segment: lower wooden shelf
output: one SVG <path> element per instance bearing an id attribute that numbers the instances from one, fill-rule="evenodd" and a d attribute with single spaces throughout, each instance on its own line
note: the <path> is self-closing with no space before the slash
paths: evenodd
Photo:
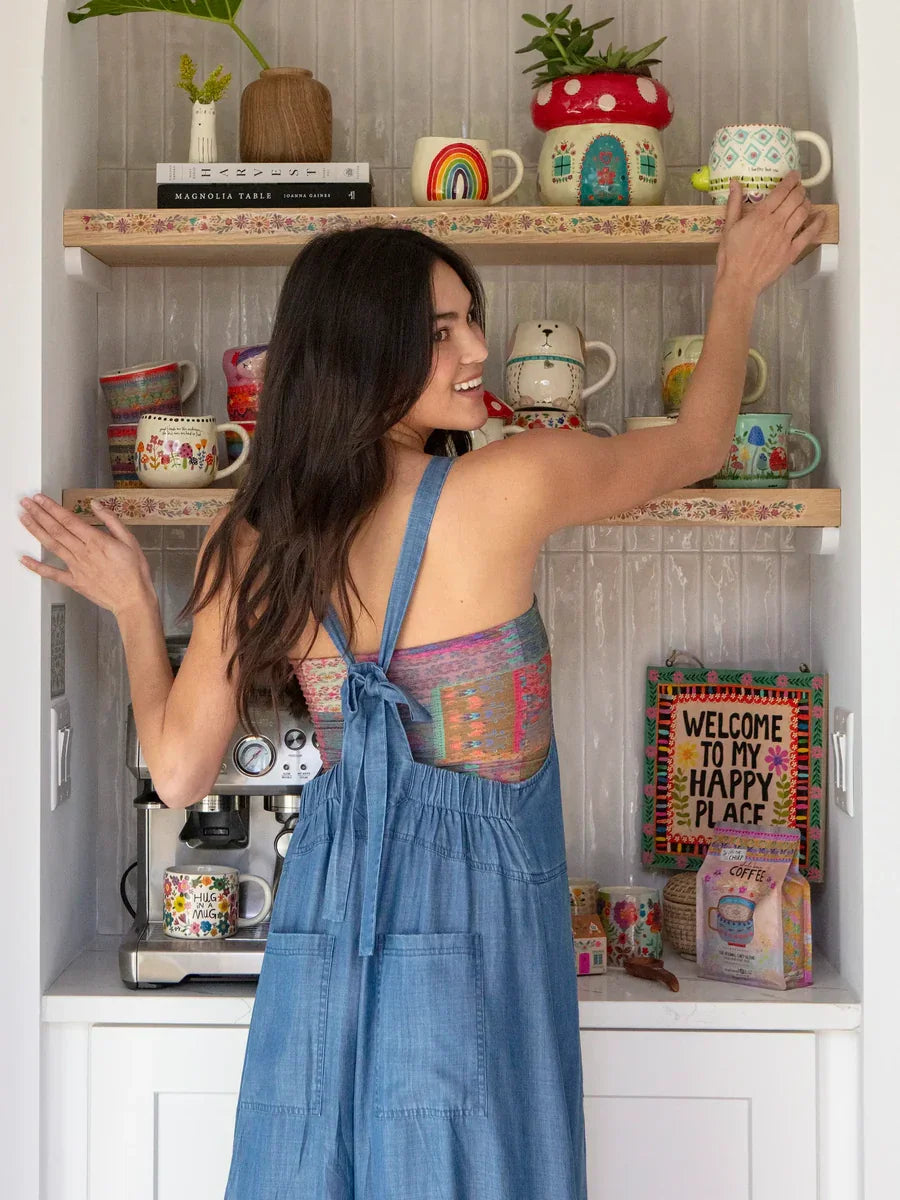
<path id="1" fill-rule="evenodd" d="M 841 522 L 841 494 L 839 489 L 685 489 L 667 494 L 631 511 L 597 523 L 605 525 L 762 526 L 837 528 Z M 109 488 L 105 489 L 68 489 L 63 492 L 63 506 L 99 525 L 99 519 L 90 511 L 90 501 L 99 498 L 125 523 L 135 525 L 207 525 L 234 498 L 235 490 L 226 488 L 192 489 Z"/>

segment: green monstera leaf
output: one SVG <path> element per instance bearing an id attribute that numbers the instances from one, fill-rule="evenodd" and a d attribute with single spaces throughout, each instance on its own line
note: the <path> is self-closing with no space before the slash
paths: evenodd
<path id="1" fill-rule="evenodd" d="M 85 0 L 76 11 L 68 13 L 68 20 L 74 24 L 92 17 L 123 15 L 132 13 L 153 12 L 191 17 L 228 25 L 245 44 L 263 68 L 268 69 L 269 65 L 249 38 L 235 23 L 234 19 L 243 0 Z"/>

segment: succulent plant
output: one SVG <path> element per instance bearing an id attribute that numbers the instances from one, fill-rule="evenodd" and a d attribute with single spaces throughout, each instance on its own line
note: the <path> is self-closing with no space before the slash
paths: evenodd
<path id="1" fill-rule="evenodd" d="M 634 52 L 623 46 L 615 50 L 611 42 L 605 53 L 590 55 L 595 32 L 612 22 L 612 16 L 583 27 L 579 18 L 568 19 L 573 5 L 569 4 L 560 13 L 548 12 L 544 19 L 529 13 L 521 14 L 524 21 L 540 31 L 527 46 L 517 49 L 516 53 L 539 52 L 542 56 L 540 61 L 526 68 L 523 73 L 538 71 L 533 83 L 534 88 L 562 76 L 614 72 L 651 76 L 650 67 L 662 61 L 649 56 L 667 39 L 662 38 Z"/>

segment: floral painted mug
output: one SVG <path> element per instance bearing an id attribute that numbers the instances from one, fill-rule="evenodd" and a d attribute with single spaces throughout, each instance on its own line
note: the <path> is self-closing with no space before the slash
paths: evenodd
<path id="1" fill-rule="evenodd" d="M 142 416 L 138 423 L 134 454 L 135 468 L 140 482 L 147 487 L 186 488 L 204 487 L 237 471 L 246 461 L 250 446 L 250 437 L 238 422 L 217 423 L 214 416 L 184 417 Z M 234 432 L 244 445 L 239 456 L 225 468 L 218 470 L 217 432 Z"/>
<path id="2" fill-rule="evenodd" d="M 607 937 L 609 965 L 621 967 L 623 959 L 627 957 L 662 958 L 662 913 L 659 889 L 639 886 L 614 886 L 598 888 L 597 908 Z"/>
<path id="3" fill-rule="evenodd" d="M 187 864 L 166 868 L 163 877 L 163 927 L 166 934 L 173 937 L 197 939 L 218 939 L 234 935 L 239 928 L 257 925 L 269 915 L 273 900 L 272 890 L 268 882 L 259 876 L 241 873 L 235 868 L 218 865 Z M 242 883 L 256 882 L 263 890 L 263 902 L 258 912 L 248 917 L 239 916 L 239 888 Z"/>
<path id="4" fill-rule="evenodd" d="M 820 442 L 812 433 L 792 427 L 790 413 L 741 413 L 737 419 L 735 433 L 727 460 L 714 479 L 715 487 L 736 487 L 767 488 L 786 487 L 789 480 L 808 475 L 820 464 L 822 452 Z M 789 469 L 789 437 L 800 437 L 808 440 L 813 446 L 813 461 L 807 467 L 796 470 Z"/>

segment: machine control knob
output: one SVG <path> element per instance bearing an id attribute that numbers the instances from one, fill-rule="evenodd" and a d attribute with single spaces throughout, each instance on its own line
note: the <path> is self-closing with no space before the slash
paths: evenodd
<path id="1" fill-rule="evenodd" d="M 305 734 L 300 728 L 291 728 L 286 733 L 284 739 L 285 744 L 288 749 L 294 752 L 299 752 L 306 744 L 307 739 Z"/>
<path id="2" fill-rule="evenodd" d="M 245 775 L 252 777 L 261 777 L 271 770 L 276 760 L 276 753 L 274 745 L 267 737 L 249 735 L 242 738 L 236 744 L 233 755 L 235 766 Z"/>

